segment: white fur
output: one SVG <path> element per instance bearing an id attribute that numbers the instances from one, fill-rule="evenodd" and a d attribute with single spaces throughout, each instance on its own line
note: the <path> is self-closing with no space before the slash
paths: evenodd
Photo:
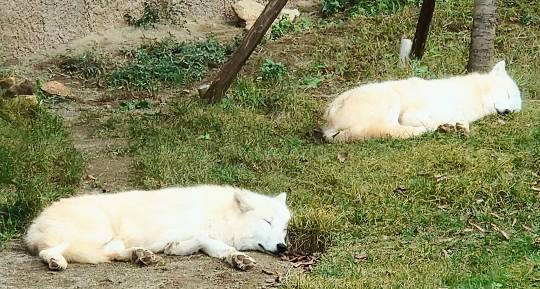
<path id="1" fill-rule="evenodd" d="M 235 267 L 245 270 L 253 266 L 255 261 L 238 250 L 257 250 L 278 253 L 278 245 L 284 249 L 287 224 L 290 218 L 290 213 L 286 205 L 286 194 L 282 193 L 275 197 L 266 196 L 235 187 L 208 185 L 190 187 L 161 189 L 153 191 L 132 191 L 112 194 L 85 195 L 59 200 L 48 207 L 34 220 L 27 233 L 25 240 L 32 252 L 36 253 L 54 270 L 66 269 L 68 262 L 97 263 L 115 260 L 133 260 L 142 254 L 153 258 L 152 253 L 162 252 L 173 255 L 188 255 L 200 250 L 213 257 L 224 259 Z"/>
<path id="2" fill-rule="evenodd" d="M 505 62 L 501 61 L 495 65 L 490 73 L 483 74 L 473 73 L 468 75 L 436 80 L 426 80 L 419 78 L 414 78 L 361 85 L 340 95 L 329 104 L 324 116 L 323 134 L 328 141 L 345 141 L 378 137 L 387 137 L 406 138 L 420 135 L 426 132 L 435 130 L 439 126 L 445 124 L 460 124 L 468 130 L 469 124 L 489 114 L 521 111 L 521 99 L 520 92 L 516 84 L 505 70 Z"/>

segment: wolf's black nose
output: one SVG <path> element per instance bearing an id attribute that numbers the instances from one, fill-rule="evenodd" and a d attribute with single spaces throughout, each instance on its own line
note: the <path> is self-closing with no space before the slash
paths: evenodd
<path id="1" fill-rule="evenodd" d="M 287 247 L 286 245 L 282 243 L 278 243 L 277 246 L 277 253 L 280 254 L 285 253 L 287 251 Z"/>

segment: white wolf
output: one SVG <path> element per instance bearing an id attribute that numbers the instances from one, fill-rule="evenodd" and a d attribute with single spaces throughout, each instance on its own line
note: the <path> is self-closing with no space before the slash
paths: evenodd
<path id="1" fill-rule="evenodd" d="M 202 185 L 192 187 L 163 189 L 152 191 L 131 191 L 112 194 L 85 195 L 59 200 L 44 210 L 34 221 L 29 228 L 25 240 L 30 250 L 40 256 L 52 270 L 61 270 L 67 268 L 67 262 L 94 263 L 129 260 L 142 265 L 156 264 L 161 258 L 153 253 L 163 252 L 168 255 L 188 255 L 201 250 L 210 256 L 223 259 L 234 267 L 243 270 L 251 269 L 255 263 L 253 259 L 238 250 L 256 250 L 279 254 L 288 250 L 285 244 L 286 230 L 291 215 L 286 203 L 286 194 L 282 193 L 274 197 L 262 195 L 243 189 L 227 186 Z"/>
<path id="2" fill-rule="evenodd" d="M 437 80 L 426 80 L 418 78 L 367 84 L 359 86 L 340 95 L 330 103 L 324 115 L 325 123 L 322 128 L 324 137 L 329 141 L 335 141 L 339 142 L 376 137 L 385 137 L 406 138 L 420 135 L 426 132 L 435 130 L 441 125 L 450 124 L 468 131 L 470 123 L 483 117 L 497 112 L 503 114 L 521 110 L 521 99 L 520 92 L 516 84 L 506 71 L 505 62 L 501 61 L 495 65 L 491 72 L 483 74 L 476 73 Z"/>

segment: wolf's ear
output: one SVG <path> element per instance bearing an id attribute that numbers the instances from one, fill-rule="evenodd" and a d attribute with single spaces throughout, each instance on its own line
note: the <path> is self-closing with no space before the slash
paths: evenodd
<path id="1" fill-rule="evenodd" d="M 248 197 L 245 192 L 240 191 L 236 191 L 234 194 L 234 200 L 239 209 L 242 213 L 249 212 L 247 211 L 253 210 L 253 208 L 250 204 L 248 198 Z"/>
<path id="2" fill-rule="evenodd" d="M 498 75 L 503 76 L 507 75 L 507 73 L 505 67 L 505 61 L 503 60 L 495 64 L 495 65 L 491 71 L 490 74 L 494 75 Z"/>
<path id="3" fill-rule="evenodd" d="M 283 192 L 279 194 L 274 198 L 277 200 L 283 203 L 284 204 L 286 204 L 286 198 L 287 194 L 284 192 Z"/>

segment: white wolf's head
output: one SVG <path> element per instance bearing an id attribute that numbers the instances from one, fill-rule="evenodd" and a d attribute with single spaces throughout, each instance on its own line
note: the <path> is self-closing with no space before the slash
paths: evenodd
<path id="1" fill-rule="evenodd" d="M 256 250 L 279 254 L 284 253 L 287 249 L 285 239 L 287 232 L 287 228 L 291 215 L 286 203 L 286 193 L 282 193 L 274 197 L 260 195 L 245 191 L 236 191 L 234 197 L 237 205 L 240 211 L 240 214 L 234 236 L 235 247 L 240 250 Z"/>
<path id="2" fill-rule="evenodd" d="M 501 114 L 505 114 L 513 112 L 520 111 L 522 103 L 521 98 L 520 90 L 515 82 L 508 74 L 505 68 L 505 61 L 500 61 L 494 66 L 489 75 L 495 78 L 494 87 L 491 97 L 494 103 L 494 107 L 497 113 Z"/>

